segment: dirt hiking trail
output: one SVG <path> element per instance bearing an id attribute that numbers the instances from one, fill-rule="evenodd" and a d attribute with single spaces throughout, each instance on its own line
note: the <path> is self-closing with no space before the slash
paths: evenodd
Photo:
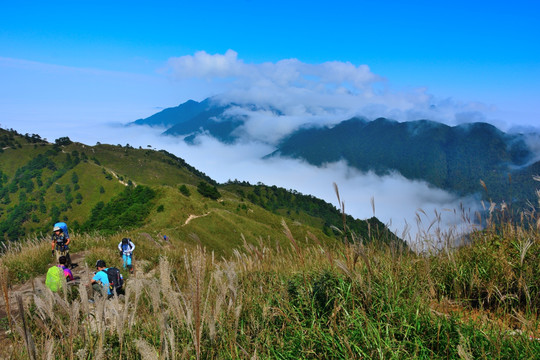
<path id="1" fill-rule="evenodd" d="M 28 307 L 32 302 L 34 295 L 38 295 L 45 287 L 46 274 L 42 274 L 21 284 L 16 284 L 8 288 L 9 298 L 9 307 L 7 306 L 3 290 L 0 302 L 0 324 L 1 328 L 0 333 L 0 360 L 11 354 L 13 345 L 10 338 L 11 330 L 9 326 L 8 309 L 13 323 L 13 331 L 16 331 L 15 321 L 20 327 L 21 321 L 20 312 L 17 298 L 20 296 L 24 305 L 25 311 L 28 317 Z M 83 251 L 70 254 L 73 266 L 72 271 L 74 277 L 73 281 L 67 282 L 68 286 L 77 286 L 82 283 L 88 285 L 94 274 L 95 269 L 87 266 L 84 261 L 87 251 Z M 52 259 L 50 265 L 53 266 L 56 260 Z M 40 282 L 42 285 L 35 286 Z"/>

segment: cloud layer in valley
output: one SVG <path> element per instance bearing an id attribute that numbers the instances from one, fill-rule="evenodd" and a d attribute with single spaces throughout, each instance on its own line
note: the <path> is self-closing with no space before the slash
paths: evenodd
<path id="1" fill-rule="evenodd" d="M 234 145 L 225 145 L 207 136 L 200 136 L 197 146 L 188 146 L 170 137 L 159 144 L 167 148 L 213 178 L 220 182 L 237 179 L 255 184 L 259 182 L 299 191 L 304 194 L 311 194 L 339 207 L 333 184 L 338 185 L 341 201 L 345 203 L 345 212 L 363 220 L 375 216 L 388 225 L 397 235 L 406 237 L 410 242 L 416 242 L 417 235 L 434 242 L 438 242 L 442 239 L 436 235 L 436 229 L 461 233 L 470 231 L 472 224 L 463 221 L 463 215 L 471 217 L 480 207 L 480 203 L 474 198 L 459 198 L 445 191 L 434 188 L 423 182 L 408 180 L 396 173 L 381 178 L 373 173 L 362 173 L 349 167 L 343 162 L 334 163 L 318 168 L 299 160 L 278 158 L 262 159 L 262 157 L 274 149 L 269 145 L 258 143 L 246 143 Z M 431 236 L 424 236 L 432 224 L 430 231 Z"/>
<path id="2" fill-rule="evenodd" d="M 91 145 L 98 143 L 119 144 L 145 148 L 164 149 L 182 158 L 220 183 L 232 180 L 248 181 L 253 184 L 260 182 L 313 195 L 339 207 L 333 184 L 337 183 L 341 199 L 345 204 L 345 212 L 357 218 L 366 219 L 375 215 L 399 236 L 403 236 L 414 244 L 417 234 L 436 243 L 442 238 L 435 233 L 437 228 L 461 232 L 470 230 L 470 224 L 462 221 L 461 208 L 465 208 L 470 217 L 479 207 L 480 203 L 473 198 L 461 199 L 439 189 L 435 189 L 422 182 L 410 181 L 398 174 L 380 177 L 372 173 L 361 173 L 340 162 L 317 168 L 299 160 L 275 158 L 265 160 L 261 158 L 275 149 L 271 145 L 258 142 L 247 142 L 234 145 L 226 145 L 206 135 L 199 136 L 195 145 L 188 145 L 179 138 L 160 136 L 164 129 L 133 127 L 125 127 L 120 124 L 104 123 L 80 128 L 72 134 L 71 139 Z M 50 131 L 43 133 L 52 141 L 56 135 Z M 423 236 L 428 229 L 431 235 Z"/>

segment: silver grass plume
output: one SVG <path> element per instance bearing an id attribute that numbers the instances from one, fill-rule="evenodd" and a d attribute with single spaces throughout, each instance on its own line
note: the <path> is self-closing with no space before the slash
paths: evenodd
<path id="1" fill-rule="evenodd" d="M 156 350 L 144 340 L 142 339 L 138 339 L 136 340 L 135 341 L 135 345 L 140 354 L 142 359 L 145 360 L 159 360 L 159 358 Z"/>

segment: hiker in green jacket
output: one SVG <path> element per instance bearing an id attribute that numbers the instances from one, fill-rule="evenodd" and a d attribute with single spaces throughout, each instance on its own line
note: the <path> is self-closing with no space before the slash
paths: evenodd
<path id="1" fill-rule="evenodd" d="M 70 269 L 65 266 L 66 262 L 66 257 L 61 255 L 58 260 L 58 264 L 53 266 L 48 269 L 46 277 L 45 284 L 50 290 L 55 292 L 60 290 L 61 288 L 65 286 L 67 282 L 71 282 L 75 279 Z"/>

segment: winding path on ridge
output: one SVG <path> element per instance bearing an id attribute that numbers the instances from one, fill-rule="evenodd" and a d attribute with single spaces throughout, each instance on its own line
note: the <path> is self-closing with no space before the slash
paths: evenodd
<path id="1" fill-rule="evenodd" d="M 191 214 L 190 214 L 186 221 L 185 222 L 182 226 L 183 226 L 187 225 L 190 221 L 197 218 L 204 217 L 210 214 L 212 212 L 208 212 L 208 213 L 201 215 L 197 215 L 199 216 Z"/>

